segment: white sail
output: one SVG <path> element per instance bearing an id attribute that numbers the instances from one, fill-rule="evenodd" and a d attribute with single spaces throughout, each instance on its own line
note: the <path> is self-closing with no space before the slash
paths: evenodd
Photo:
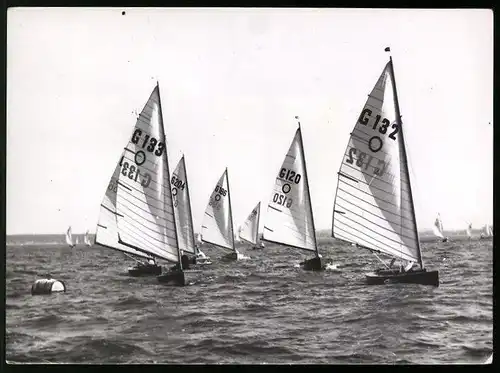
<path id="1" fill-rule="evenodd" d="M 401 125 L 397 117 L 399 111 L 392 72 L 392 60 L 386 66 L 370 94 L 352 131 L 338 174 L 338 182 L 334 208 L 332 233 L 334 237 L 407 261 L 417 261 L 421 263 L 420 250 L 409 181 L 406 153 Z"/>
<path id="2" fill-rule="evenodd" d="M 484 235 L 485 237 L 489 237 L 493 234 L 491 229 L 489 225 L 490 224 L 486 224 L 483 229 Z"/>
<path id="3" fill-rule="evenodd" d="M 78 245 L 79 244 L 79 240 L 77 235 L 75 245 Z"/>
<path id="4" fill-rule="evenodd" d="M 175 170 L 173 171 L 171 179 L 171 189 L 174 209 L 176 219 L 177 235 L 180 249 L 188 253 L 196 254 L 195 248 L 195 244 L 189 190 L 184 155 L 180 160 Z"/>
<path id="5" fill-rule="evenodd" d="M 444 233 L 442 221 L 439 212 L 437 217 L 432 228 L 435 235 L 441 238 L 444 238 Z"/>
<path id="6" fill-rule="evenodd" d="M 72 247 L 75 245 L 72 238 L 72 229 L 70 225 L 66 232 L 65 239 L 67 244 Z"/>
<path id="7" fill-rule="evenodd" d="M 121 169 L 118 175 L 117 202 L 117 221 L 119 242 L 127 246 L 144 251 L 154 256 L 173 262 L 179 262 L 177 237 L 171 191 L 169 187 L 170 178 L 168 164 L 166 144 L 158 84 L 140 114 L 120 162 Z"/>
<path id="8" fill-rule="evenodd" d="M 120 163 L 118 163 L 109 182 L 105 195 L 101 204 L 99 217 L 95 237 L 95 243 L 104 247 L 114 249 L 143 258 L 149 259 L 151 255 L 119 243 L 118 239 L 118 235 L 116 203 L 118 182 L 118 175 L 121 169 Z"/>
<path id="9" fill-rule="evenodd" d="M 470 238 L 472 237 L 472 225 L 473 224 L 469 223 L 466 230 L 466 233 L 469 239 Z"/>
<path id="10" fill-rule="evenodd" d="M 88 229 L 85 233 L 84 238 L 84 242 L 86 246 L 90 246 L 92 245 L 91 243 L 89 234 L 89 230 Z"/>
<path id="11" fill-rule="evenodd" d="M 230 197 L 227 169 L 226 169 L 217 183 L 210 197 L 204 216 L 202 226 L 202 234 L 201 238 L 203 242 L 210 243 L 228 249 L 234 250 L 234 238 Z"/>
<path id="12" fill-rule="evenodd" d="M 239 233 L 239 238 L 251 244 L 256 245 L 258 240 L 258 230 L 260 214 L 260 201 L 252 211 L 243 224 L 240 228 Z"/>
<path id="13" fill-rule="evenodd" d="M 313 217 L 308 184 L 301 131 L 299 126 L 281 167 L 277 174 L 273 191 L 268 205 L 267 212 L 264 220 L 263 239 L 272 242 L 310 251 L 317 251 Z"/>

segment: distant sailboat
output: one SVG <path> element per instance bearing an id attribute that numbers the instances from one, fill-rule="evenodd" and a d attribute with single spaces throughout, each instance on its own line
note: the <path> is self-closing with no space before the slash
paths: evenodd
<path id="1" fill-rule="evenodd" d="M 89 247 L 92 246 L 91 239 L 90 240 L 89 230 L 87 230 L 84 236 L 84 241 L 85 245 Z"/>
<path id="2" fill-rule="evenodd" d="M 394 282 L 411 283 L 439 286 L 438 271 L 428 271 L 424 268 L 416 221 L 404 139 L 395 81 L 392 56 L 370 94 L 353 130 L 338 174 L 338 182 L 334 205 L 332 234 L 335 238 L 356 244 L 356 247 L 369 250 L 382 262 L 387 269 L 379 269 L 366 275 L 367 284 L 381 284 Z M 376 253 L 382 253 L 393 258 L 389 266 Z M 403 263 L 398 270 L 391 268 L 397 259 Z M 420 268 L 414 268 L 414 262 L 418 262 Z"/>
<path id="3" fill-rule="evenodd" d="M 489 224 L 487 224 L 483 227 L 482 232 L 480 235 L 480 239 L 486 239 L 491 238 L 493 237 L 493 233 L 492 229 Z"/>
<path id="4" fill-rule="evenodd" d="M 442 239 L 441 241 L 444 242 L 448 242 L 448 237 L 445 237 L 444 234 L 443 226 L 442 221 L 440 215 L 440 213 L 439 212 L 435 220 L 434 224 L 432 228 L 433 229 L 433 233 L 438 237 Z"/>
<path id="5" fill-rule="evenodd" d="M 473 239 L 472 238 L 472 224 L 470 223 L 469 222 L 466 230 L 466 234 L 469 240 Z"/>
<path id="6" fill-rule="evenodd" d="M 237 260 L 242 258 L 241 254 L 236 249 L 234 243 L 234 235 L 230 194 L 227 167 L 216 185 L 209 199 L 205 212 L 202 225 L 202 233 L 201 237 L 202 241 L 224 249 L 228 249 L 232 252 L 224 256 L 225 259 Z"/>
<path id="7" fill-rule="evenodd" d="M 259 244 L 259 237 L 258 232 L 260 216 L 260 207 L 261 203 L 259 201 L 258 203 L 247 218 L 239 230 L 239 238 L 244 241 L 252 245 L 253 249 L 259 249 L 264 248 L 264 245 L 261 241 Z"/>
<path id="8" fill-rule="evenodd" d="M 72 229 L 70 225 L 66 232 L 65 237 L 66 242 L 70 247 L 71 248 L 75 247 L 75 243 L 73 242 L 72 233 Z"/>
<path id="9" fill-rule="evenodd" d="M 176 221 L 178 241 L 182 253 L 187 253 L 195 255 L 190 261 L 193 264 L 199 264 L 203 265 L 207 264 L 211 264 L 210 258 L 203 253 L 201 253 L 197 247 L 194 234 L 190 198 L 188 181 L 184 155 L 183 155 L 173 173 L 171 179 L 171 189 Z"/>
<path id="10" fill-rule="evenodd" d="M 262 240 L 303 250 L 309 252 L 315 253 L 315 257 L 301 263 L 304 270 L 324 270 L 318 250 L 307 174 L 300 124 L 298 120 L 298 127 L 282 165 L 276 177 L 273 191 L 268 206 L 266 215 L 264 219 L 263 235 Z"/>

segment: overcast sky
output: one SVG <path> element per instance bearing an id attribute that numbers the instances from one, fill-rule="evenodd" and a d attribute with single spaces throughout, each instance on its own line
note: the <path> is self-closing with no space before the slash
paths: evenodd
<path id="1" fill-rule="evenodd" d="M 276 175 L 296 131 L 295 115 L 300 115 L 316 229 L 330 229 L 338 169 L 351 131 L 370 92 L 388 60 L 384 47 L 391 47 L 410 163 L 418 229 L 429 228 L 440 211 L 445 228 L 463 229 L 467 220 L 476 228 L 493 220 L 493 12 L 489 10 L 273 9 L 200 9 L 10 8 L 7 23 L 7 234 L 34 233 L 61 233 L 71 224 L 74 232 L 95 231 L 101 202 L 117 161 L 132 132 L 136 117 L 159 80 L 171 172 L 185 153 L 195 229 L 199 231 L 209 195 L 227 165 L 235 226 L 240 226 L 259 200 L 263 202 L 261 226 Z"/>

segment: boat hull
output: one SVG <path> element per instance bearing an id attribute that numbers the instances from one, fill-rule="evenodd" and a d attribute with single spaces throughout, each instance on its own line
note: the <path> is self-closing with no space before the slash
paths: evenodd
<path id="1" fill-rule="evenodd" d="M 241 260 L 243 255 L 237 252 L 232 252 L 228 254 L 227 254 L 222 257 L 223 260 L 228 261 L 234 261 Z"/>
<path id="2" fill-rule="evenodd" d="M 301 268 L 304 270 L 317 271 L 321 271 L 325 269 L 326 268 L 322 265 L 321 258 L 317 257 L 314 257 L 314 258 L 306 260 L 305 261 L 301 263 Z"/>
<path id="3" fill-rule="evenodd" d="M 175 270 L 170 270 L 167 272 L 163 273 L 157 277 L 158 282 L 166 285 L 177 286 L 185 286 L 189 283 L 193 283 L 197 282 L 201 280 L 203 276 L 203 271 L 194 269 L 189 269 L 187 270 L 181 270 L 183 271 Z"/>
<path id="4" fill-rule="evenodd" d="M 145 266 L 135 266 L 128 269 L 128 271 L 129 275 L 134 277 L 149 276 L 156 276 L 161 275 L 162 271 L 162 267 L 158 265 L 149 265 Z"/>
<path id="5" fill-rule="evenodd" d="M 392 271 L 386 271 L 380 270 L 366 274 L 366 280 L 369 285 L 380 285 L 394 283 L 406 283 L 426 285 L 439 287 L 439 276 L 438 271 L 429 271 L 425 270 L 414 270 L 406 272 Z"/>

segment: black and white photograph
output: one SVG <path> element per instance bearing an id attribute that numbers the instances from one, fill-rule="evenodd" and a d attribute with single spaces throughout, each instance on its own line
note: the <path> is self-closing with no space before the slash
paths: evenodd
<path id="1" fill-rule="evenodd" d="M 354 365 L 395 365 L 493 364 L 493 11 L 489 9 L 280 8 L 14 7 L 7 9 L 6 98 L 6 171 L 5 356 L 7 364 Z"/>

